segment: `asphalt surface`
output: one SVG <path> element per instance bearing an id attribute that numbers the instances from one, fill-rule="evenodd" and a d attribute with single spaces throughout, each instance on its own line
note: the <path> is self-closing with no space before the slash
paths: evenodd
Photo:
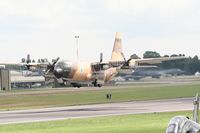
<path id="1" fill-rule="evenodd" d="M 64 107 L 56 107 L 52 108 L 34 109 L 29 110 L 7 111 L 1 111 L 0 114 L 0 124 L 22 123 L 29 122 L 37 122 L 41 121 L 60 120 L 66 119 L 83 118 L 102 116 L 122 115 L 127 114 L 140 114 L 145 113 L 162 112 L 179 111 L 188 110 L 192 110 L 193 108 L 193 98 L 184 98 L 180 99 L 161 100 L 139 101 L 130 102 L 116 103 L 100 104 L 90 105 L 72 106 Z"/>

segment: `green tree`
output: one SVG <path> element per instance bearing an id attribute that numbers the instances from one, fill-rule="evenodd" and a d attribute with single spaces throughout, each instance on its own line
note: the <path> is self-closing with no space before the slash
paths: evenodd
<path id="1" fill-rule="evenodd" d="M 137 54 L 133 54 L 129 57 L 132 59 L 140 59 L 140 58 Z"/>
<path id="2" fill-rule="evenodd" d="M 155 51 L 147 51 L 143 54 L 143 58 L 156 58 L 161 57 L 159 53 Z"/>
<path id="3" fill-rule="evenodd" d="M 194 56 L 191 61 L 190 66 L 190 70 L 192 74 L 193 74 L 198 71 L 200 70 L 200 62 L 198 56 Z"/>

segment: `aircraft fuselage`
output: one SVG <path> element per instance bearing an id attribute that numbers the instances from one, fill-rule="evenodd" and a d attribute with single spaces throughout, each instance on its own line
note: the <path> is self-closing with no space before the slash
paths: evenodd
<path id="1" fill-rule="evenodd" d="M 117 72 L 116 68 L 110 67 L 111 68 L 106 68 L 106 70 L 105 71 L 103 67 L 101 68 L 95 68 L 95 65 L 92 64 L 87 62 L 81 62 L 65 61 L 61 61 L 56 64 L 53 72 L 57 79 L 58 78 L 62 78 L 62 79 L 67 81 L 71 81 L 76 82 L 74 81 L 81 82 L 91 82 L 95 84 L 96 84 L 95 82 L 99 81 L 106 82 L 110 80 L 111 78 L 117 74 Z M 97 66 L 99 66 L 98 64 Z"/>

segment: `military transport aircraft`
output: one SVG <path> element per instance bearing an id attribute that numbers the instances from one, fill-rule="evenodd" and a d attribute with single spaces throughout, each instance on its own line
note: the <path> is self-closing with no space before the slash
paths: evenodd
<path id="1" fill-rule="evenodd" d="M 103 61 L 103 55 L 101 52 L 100 57 L 100 61 L 98 62 L 90 62 L 72 61 L 62 60 L 64 61 L 59 61 L 59 57 L 50 63 L 46 61 L 42 62 L 31 62 L 30 55 L 28 55 L 26 60 L 22 58 L 22 63 L 18 63 L 17 65 L 19 65 L 26 66 L 29 70 L 37 68 L 39 68 L 45 71 L 43 75 L 44 76 L 46 81 L 49 81 L 49 79 L 53 79 L 53 82 L 58 82 L 64 84 L 69 84 L 75 87 L 80 87 L 84 84 L 88 84 L 92 85 L 96 87 L 101 87 L 103 84 L 108 82 L 113 77 L 117 74 L 119 70 L 132 71 L 137 68 L 150 67 L 155 64 L 161 63 L 162 61 L 175 60 L 187 58 L 183 56 L 175 57 L 163 57 L 159 58 L 137 59 L 131 59 L 126 60 L 123 53 L 122 48 L 122 36 L 120 32 L 117 32 L 115 38 L 114 44 L 110 61 L 104 62 Z M 10 63 L 13 64 L 17 64 L 15 63 Z"/>
<path id="2" fill-rule="evenodd" d="M 184 56 L 174 57 L 148 58 L 150 59 L 130 59 L 126 60 L 122 51 L 122 36 L 120 32 L 117 32 L 115 38 L 112 54 L 111 56 L 111 60 L 106 62 L 103 62 L 103 55 L 101 52 L 100 56 L 100 60 L 101 61 L 97 62 L 88 63 L 90 62 L 69 61 L 59 61 L 58 57 L 53 63 L 48 65 L 46 71 L 45 75 L 46 79 L 53 78 L 62 82 L 65 84 L 70 84 L 75 87 L 81 87 L 82 84 L 90 84 L 96 87 L 100 87 L 105 83 L 106 83 L 113 77 L 118 73 L 118 70 L 123 69 L 129 69 L 133 70 L 134 68 L 141 67 L 145 67 L 145 65 L 161 63 L 162 61 L 173 60 L 184 59 L 185 57 Z"/>
<path id="3" fill-rule="evenodd" d="M 115 38 L 114 44 L 110 61 L 104 62 L 103 61 L 103 55 L 101 52 L 100 57 L 100 61 L 98 62 L 91 62 L 70 61 L 62 60 L 64 61 L 59 61 L 59 57 L 50 63 L 46 61 L 47 62 L 30 62 L 30 57 L 28 54 L 27 59 L 28 60 L 23 59 L 22 63 L 18 63 L 18 65 L 26 66 L 29 69 L 36 68 L 40 68 L 44 69 L 45 68 L 44 76 L 46 81 L 47 81 L 48 83 L 49 79 L 54 80 L 53 82 L 58 82 L 63 84 L 67 84 L 71 85 L 75 87 L 80 87 L 84 84 L 88 84 L 92 85 L 96 87 L 100 87 L 105 83 L 106 83 L 113 77 L 118 73 L 118 70 L 130 70 L 132 71 L 137 68 L 146 67 L 151 67 L 152 64 L 157 64 L 163 62 L 161 61 L 175 60 L 182 59 L 186 58 L 184 56 L 174 57 L 149 58 L 147 59 L 131 59 L 126 60 L 123 53 L 122 48 L 122 36 L 120 32 L 117 32 Z M 15 63 L 10 63 L 13 64 L 17 64 Z"/>

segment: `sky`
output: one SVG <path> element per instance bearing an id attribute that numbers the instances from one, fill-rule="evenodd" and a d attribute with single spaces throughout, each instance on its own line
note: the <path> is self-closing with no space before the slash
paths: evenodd
<path id="1" fill-rule="evenodd" d="M 181 54 L 188 56 L 200 55 L 200 0 L 0 0 L 0 62 L 20 62 L 21 58 L 25 57 L 29 53 L 33 59 L 44 58 L 52 59 L 58 57 L 65 60 L 77 60 L 76 53 L 77 49 L 75 36 L 79 36 L 78 42 L 79 54 L 79 60 L 88 61 L 99 61 L 99 55 L 102 51 L 104 55 L 104 60 L 109 60 L 110 58 L 116 32 L 122 32 L 123 37 L 122 40 L 123 50 L 127 59 L 133 52 L 142 57 L 143 53 L 148 50 L 156 51 L 162 55 Z"/>

